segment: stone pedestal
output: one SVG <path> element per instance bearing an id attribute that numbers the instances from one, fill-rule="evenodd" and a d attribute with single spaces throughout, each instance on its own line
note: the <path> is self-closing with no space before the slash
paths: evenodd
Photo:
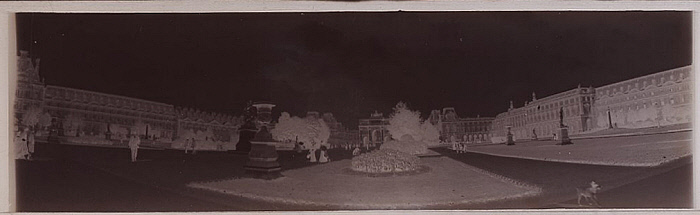
<path id="1" fill-rule="evenodd" d="M 278 161 L 278 155 L 276 149 L 276 143 L 265 127 L 264 127 L 256 134 L 255 138 L 251 140 L 251 146 L 249 154 L 249 160 L 244 167 L 248 175 L 255 178 L 273 179 L 281 176 L 280 171 L 281 171 L 281 167 Z"/>
<path id="2" fill-rule="evenodd" d="M 512 133 L 508 133 L 507 136 L 506 146 L 507 145 L 515 145 L 514 142 L 513 135 Z"/>
<path id="3" fill-rule="evenodd" d="M 568 135 L 568 128 L 566 127 L 560 127 L 560 131 L 559 134 L 560 142 L 556 144 L 559 145 L 564 145 L 573 144 L 570 139 Z"/>
<path id="4" fill-rule="evenodd" d="M 248 122 L 239 128 L 239 141 L 236 145 L 236 151 L 242 153 L 248 153 L 251 149 L 251 140 L 255 138 L 256 134 L 258 131 L 253 122 Z"/>

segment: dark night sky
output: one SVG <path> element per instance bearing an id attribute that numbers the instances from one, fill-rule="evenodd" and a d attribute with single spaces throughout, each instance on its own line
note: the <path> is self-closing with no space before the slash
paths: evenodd
<path id="1" fill-rule="evenodd" d="M 21 14 L 17 16 L 18 47 L 41 59 L 41 73 L 47 84 L 78 88 L 151 100 L 223 113 L 240 114 L 247 100 L 268 100 L 277 104 L 276 112 L 285 111 L 297 116 L 309 110 L 332 113 L 342 122 L 351 127 L 357 126 L 357 118 L 366 117 L 376 109 L 387 114 L 398 101 L 404 101 L 427 116 L 430 110 L 454 105 L 460 116 L 493 116 L 507 109 L 509 99 L 519 107 L 535 92 L 542 97 L 584 85 L 599 86 L 664 70 L 691 64 L 691 12 L 421 12 L 389 12 L 385 13 L 243 13 L 221 14 Z"/>

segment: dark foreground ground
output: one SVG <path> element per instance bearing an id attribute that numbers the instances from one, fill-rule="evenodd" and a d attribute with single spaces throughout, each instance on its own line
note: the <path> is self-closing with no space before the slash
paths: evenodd
<path id="1" fill-rule="evenodd" d="M 242 168 L 246 160 L 246 155 L 227 153 L 202 153 L 187 156 L 177 151 L 144 151 L 139 162 L 129 163 L 128 150 L 108 149 L 104 148 L 44 146 L 36 148 L 40 158 L 34 161 L 16 161 L 17 195 L 17 210 L 26 212 L 35 211 L 82 211 L 86 212 L 159 211 L 226 211 L 265 210 L 330 210 L 334 208 L 311 208 L 292 205 L 275 204 L 224 195 L 188 188 L 186 184 L 193 181 L 220 180 L 244 176 Z M 472 153 L 455 154 L 445 149 L 435 149 L 442 155 L 488 171 L 543 188 L 543 195 L 533 198 L 494 203 L 467 208 L 457 205 L 426 209 L 543 208 L 567 208 L 576 207 L 575 185 L 584 185 L 591 180 L 597 180 L 605 189 L 598 195 L 603 208 L 692 208 L 692 167 L 690 157 L 663 166 L 652 168 L 612 167 L 548 162 L 507 158 Z M 290 152 L 284 152 L 279 155 L 283 170 L 309 167 L 303 155 Z M 333 151 L 330 157 L 338 159 L 349 159 L 349 152 Z"/>

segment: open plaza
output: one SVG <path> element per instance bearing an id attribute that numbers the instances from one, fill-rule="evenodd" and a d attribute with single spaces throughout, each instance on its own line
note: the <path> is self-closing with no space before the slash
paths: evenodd
<path id="1" fill-rule="evenodd" d="M 10 150 L 15 166 L 16 210 L 20 212 L 121 212 L 423 210 L 524 209 L 692 208 L 694 70 L 691 55 L 691 12 L 675 11 L 645 12 L 551 12 L 523 11 L 501 12 L 386 12 L 157 14 L 18 13 L 15 17 L 17 29 L 16 71 L 10 71 Z"/>
<path id="2" fill-rule="evenodd" d="M 561 208 L 576 207 L 575 187 L 593 179 L 604 186 L 600 196 L 604 208 L 651 207 L 688 207 L 692 204 L 689 200 L 692 168 L 689 155 L 690 144 L 686 139 L 690 132 L 628 137 L 613 137 L 574 140 L 574 144 L 561 146 L 549 141 L 518 142 L 515 146 L 500 145 L 486 145 L 469 147 L 468 153 L 459 153 L 447 147 L 431 148 L 432 154 L 420 158 L 428 170 L 414 174 L 370 176 L 348 172 L 353 152 L 339 149 L 329 151 L 332 162 L 324 164 L 309 163 L 304 154 L 282 150 L 279 157 L 282 177 L 270 180 L 249 178 L 243 168 L 248 160 L 245 154 L 210 152 L 188 155 L 173 151 L 158 151 L 144 150 L 142 161 L 131 163 L 124 156 L 128 150 L 98 149 L 87 147 L 38 145 L 37 160 L 29 162 L 18 161 L 18 182 L 20 209 L 31 211 L 114 211 L 108 205 L 134 196 L 96 197 L 102 189 L 111 190 L 115 187 L 78 186 L 90 184 L 90 180 L 115 180 L 128 188 L 118 188 L 128 192 L 136 189 L 128 186 L 146 186 L 164 193 L 190 200 L 168 200 L 173 202 L 186 201 L 179 207 L 171 207 L 169 203 L 156 201 L 147 206 L 137 202 L 127 203 L 128 207 L 141 208 L 146 211 L 176 211 L 187 205 L 193 210 L 316 210 L 381 209 L 468 209 L 491 208 Z M 63 173 L 47 176 L 39 172 L 61 167 L 68 164 L 73 169 L 82 169 L 99 172 L 100 174 L 72 176 L 64 179 L 66 186 L 36 188 L 32 185 L 48 178 L 62 177 Z M 639 151 L 674 147 L 675 154 L 668 154 L 666 159 L 658 159 L 652 155 L 639 157 Z M 629 187 L 656 187 L 666 187 L 652 196 Z M 69 192 L 72 188 L 81 195 L 53 199 L 45 194 Z M 614 162 L 607 156 L 597 156 L 592 150 L 616 154 Z M 666 139 L 664 135 L 674 135 L 678 142 L 659 141 L 653 142 L 654 138 Z M 63 209 L 59 206 L 64 201 L 85 202 Z M 625 142 L 622 146 L 618 144 L 603 144 L 599 141 Z M 671 180 L 672 186 L 659 184 Z M 616 199 L 611 197 L 624 195 L 626 199 Z"/>

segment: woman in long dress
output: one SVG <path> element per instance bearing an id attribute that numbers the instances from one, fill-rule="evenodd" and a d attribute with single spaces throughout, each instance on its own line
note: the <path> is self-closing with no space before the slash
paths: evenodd
<path id="1" fill-rule="evenodd" d="M 327 150 L 326 146 L 321 146 L 321 149 L 319 158 L 318 162 L 321 163 L 326 163 L 330 161 L 327 154 Z"/>
<path id="2" fill-rule="evenodd" d="M 131 152 L 131 160 L 132 162 L 136 162 L 137 160 L 138 146 L 139 148 L 140 141 L 139 137 L 137 135 L 133 135 L 129 143 L 129 145 Z"/>
<path id="3" fill-rule="evenodd" d="M 309 160 L 309 162 L 317 162 L 317 158 L 315 154 L 316 149 L 312 148 L 309 151 L 309 155 L 308 153 L 307 157 Z"/>

